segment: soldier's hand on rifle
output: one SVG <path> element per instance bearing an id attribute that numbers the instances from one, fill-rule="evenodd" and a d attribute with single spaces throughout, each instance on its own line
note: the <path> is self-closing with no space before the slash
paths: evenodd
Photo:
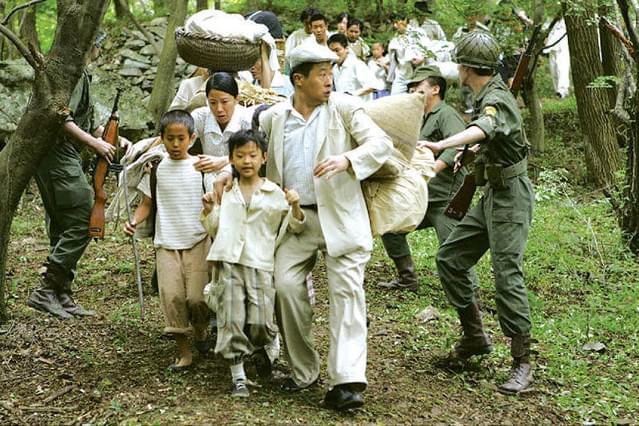
<path id="1" fill-rule="evenodd" d="M 462 159 L 462 155 L 464 151 L 464 147 L 460 147 L 456 148 L 457 152 L 454 159 L 454 174 L 461 168 L 473 162 L 481 145 L 477 144 L 468 148 Z"/>
<path id="2" fill-rule="evenodd" d="M 133 221 L 132 219 L 132 223 L 130 223 L 127 221 L 124 223 L 123 228 L 124 232 L 129 236 L 133 236 L 134 235 L 137 224 L 134 219 Z"/>
<path id="3" fill-rule="evenodd" d="M 226 171 L 222 171 L 217 177 L 214 183 L 213 189 L 213 193 L 215 196 L 215 202 L 219 204 L 221 201 L 223 193 L 231 190 L 233 181 L 232 174 Z"/>
<path id="4" fill-rule="evenodd" d="M 198 159 L 194 164 L 196 170 L 207 173 L 219 171 L 227 165 L 229 164 L 228 157 L 218 157 L 209 155 L 199 154 Z"/>
<path id="5" fill-rule="evenodd" d="M 101 138 L 95 138 L 93 148 L 97 153 L 106 159 L 109 163 L 112 161 L 116 151 L 116 147 L 108 143 Z"/>
<path id="6" fill-rule="evenodd" d="M 349 168 L 350 164 L 350 160 L 346 156 L 342 155 L 335 155 L 327 157 L 323 160 L 314 168 L 313 173 L 315 177 L 320 177 L 324 176 L 329 179 L 338 173 L 345 171 Z"/>
<path id="7" fill-rule="evenodd" d="M 205 215 L 208 215 L 212 210 L 217 201 L 215 192 L 207 192 L 202 196 L 203 210 Z"/>

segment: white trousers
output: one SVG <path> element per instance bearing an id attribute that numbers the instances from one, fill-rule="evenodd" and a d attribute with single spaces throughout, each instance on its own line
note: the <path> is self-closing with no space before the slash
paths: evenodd
<path id="1" fill-rule="evenodd" d="M 570 58 L 568 48 L 564 49 L 552 50 L 549 55 L 549 64 L 555 92 L 559 94 L 562 98 L 568 96 L 570 88 L 570 74 L 571 70 L 570 63 Z"/>
<path id="2" fill-rule="evenodd" d="M 297 234 L 286 234 L 276 252 L 275 261 L 274 282 L 276 290 L 276 314 L 292 371 L 292 378 L 301 388 L 310 385 L 319 377 L 320 357 L 314 346 L 312 323 L 313 313 L 306 284 L 306 275 L 312 271 L 315 264 L 318 250 L 323 251 L 326 263 L 329 303 L 329 350 L 327 364 L 328 382 L 329 388 L 345 383 L 357 383 L 363 391 L 366 385 L 367 339 L 365 294 L 363 289 L 364 269 L 370 258 L 370 252 L 362 250 L 337 257 L 333 257 L 327 254 L 324 239 L 316 211 L 305 209 L 306 220 L 304 232 Z"/>

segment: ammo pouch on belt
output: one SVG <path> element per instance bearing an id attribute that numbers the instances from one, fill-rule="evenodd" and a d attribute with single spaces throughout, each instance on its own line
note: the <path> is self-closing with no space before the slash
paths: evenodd
<path id="1" fill-rule="evenodd" d="M 483 176 L 483 183 L 484 185 L 487 181 L 493 189 L 498 190 L 507 189 L 506 181 L 511 178 L 525 174 L 527 171 L 527 160 L 526 158 L 513 165 L 504 168 L 502 165 L 489 163 L 481 164 L 484 171 Z M 479 181 L 476 185 L 480 185 Z"/>

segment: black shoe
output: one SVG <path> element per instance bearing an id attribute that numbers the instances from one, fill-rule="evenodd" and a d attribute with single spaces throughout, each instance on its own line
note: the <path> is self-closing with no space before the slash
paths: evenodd
<path id="1" fill-rule="evenodd" d="M 263 379 L 268 379 L 272 377 L 272 365 L 270 360 L 267 354 L 265 349 L 262 347 L 254 352 L 252 355 L 253 362 L 255 366 L 258 376 Z"/>
<path id="2" fill-rule="evenodd" d="M 306 389 L 316 384 L 317 383 L 317 379 L 307 386 L 302 387 L 297 384 L 291 377 L 286 377 L 282 382 L 279 387 L 281 391 L 291 393 L 298 392 L 304 389 Z"/>
<path id="3" fill-rule="evenodd" d="M 324 399 L 324 407 L 340 411 L 358 408 L 364 405 L 363 397 L 361 392 L 353 391 L 350 384 L 340 384 L 327 392 Z"/>
<path id="4" fill-rule="evenodd" d="M 209 352 L 212 346 L 212 342 L 210 338 L 208 336 L 205 340 L 199 341 L 194 341 L 194 346 L 199 353 L 204 356 L 206 356 Z"/>
<path id="5" fill-rule="evenodd" d="M 60 303 L 56 293 L 53 289 L 40 287 L 34 290 L 30 295 L 27 301 L 27 305 L 37 310 L 49 313 L 61 319 L 69 319 L 73 317 L 70 313 L 66 311 Z"/>

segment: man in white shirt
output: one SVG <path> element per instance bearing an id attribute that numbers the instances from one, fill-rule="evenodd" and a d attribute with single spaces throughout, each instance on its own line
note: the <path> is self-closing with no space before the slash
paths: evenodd
<path id="1" fill-rule="evenodd" d="M 368 66 L 357 58 L 353 52 L 349 50 L 347 37 L 342 34 L 334 34 L 329 39 L 328 43 L 329 47 L 338 57 L 337 61 L 333 66 L 333 78 L 335 91 L 349 94 L 360 97 L 364 101 L 372 100 L 372 93 L 376 90 L 383 90 L 384 86 L 380 84 Z"/>
<path id="2" fill-rule="evenodd" d="M 327 47 L 327 43 L 329 35 L 328 30 L 328 21 L 326 17 L 319 12 L 310 17 L 311 31 L 317 44 L 323 46 Z"/>
<path id="3" fill-rule="evenodd" d="M 424 62 L 424 56 L 428 49 L 429 39 L 421 28 L 412 26 L 408 22 L 406 17 L 398 15 L 394 21 L 394 27 L 396 30 L 396 36 L 389 43 L 388 51 L 391 63 L 388 78 L 392 82 L 391 91 L 391 95 L 405 93 L 407 92 L 407 83 L 413 76 L 414 67 L 418 66 Z"/>
<path id="4" fill-rule="evenodd" d="M 300 17 L 300 21 L 303 25 L 303 28 L 296 30 L 287 37 L 285 44 L 285 53 L 287 54 L 307 39 L 312 37 L 311 28 L 310 17 L 320 12 L 314 8 L 307 8 L 302 11 Z"/>
<path id="5" fill-rule="evenodd" d="M 363 22 L 357 18 L 353 18 L 348 20 L 348 28 L 346 33 L 348 40 L 349 45 L 349 49 L 354 53 L 357 58 L 363 61 L 367 59 L 370 54 L 370 48 L 366 43 L 361 37 Z"/>
<path id="6" fill-rule="evenodd" d="M 373 242 L 366 205 L 360 183 L 381 167 L 391 154 L 392 143 L 388 137 L 361 108 L 361 103 L 348 96 L 332 92 L 332 63 L 338 59 L 327 47 L 303 45 L 290 52 L 291 80 L 296 90 L 289 101 L 276 104 L 260 116 L 260 124 L 269 139 L 266 177 L 283 187 L 298 191 L 306 220 L 306 229 L 301 235 L 285 234 L 276 252 L 274 281 L 277 292 L 276 310 L 281 332 L 286 344 L 292 375 L 281 385 L 284 391 L 295 391 L 311 386 L 319 377 L 320 357 L 314 346 L 312 328 L 312 310 L 304 277 L 313 270 L 319 249 L 324 253 L 328 282 L 330 342 L 327 365 L 329 390 L 324 399 L 325 406 L 339 411 L 359 407 L 363 404 L 362 392 L 366 387 L 367 381 L 365 376 L 367 351 L 366 305 L 363 284 L 365 266 L 370 258 Z"/>

